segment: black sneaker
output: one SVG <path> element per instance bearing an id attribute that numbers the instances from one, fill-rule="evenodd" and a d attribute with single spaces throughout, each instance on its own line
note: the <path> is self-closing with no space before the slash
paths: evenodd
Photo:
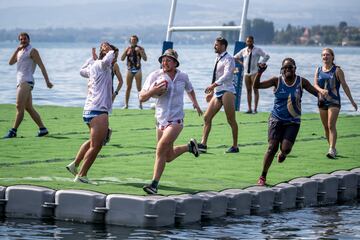
<path id="1" fill-rule="evenodd" d="M 44 129 L 40 129 L 38 132 L 38 135 L 36 136 L 41 137 L 47 135 L 49 133 L 47 129 L 46 128 L 42 128 Z"/>
<path id="2" fill-rule="evenodd" d="M 188 145 L 189 148 L 189 152 L 194 154 L 195 157 L 198 157 L 199 155 L 199 150 L 198 145 L 195 139 L 191 139 Z"/>
<path id="3" fill-rule="evenodd" d="M 226 152 L 227 153 L 238 153 L 239 152 L 239 148 L 237 147 L 233 147 L 233 146 L 229 148 Z"/>
<path id="4" fill-rule="evenodd" d="M 207 151 L 207 145 L 205 145 L 201 143 L 199 143 L 198 146 L 199 152 L 202 153 L 206 153 Z"/>
<path id="5" fill-rule="evenodd" d="M 8 135 L 6 135 L 3 137 L 4 139 L 9 138 L 13 138 L 17 136 L 16 130 L 15 132 L 13 129 L 10 129 L 7 134 Z"/>
<path id="6" fill-rule="evenodd" d="M 157 194 L 157 188 L 155 188 L 150 185 L 144 185 L 143 188 L 144 191 L 149 194 L 154 195 L 152 194 Z"/>

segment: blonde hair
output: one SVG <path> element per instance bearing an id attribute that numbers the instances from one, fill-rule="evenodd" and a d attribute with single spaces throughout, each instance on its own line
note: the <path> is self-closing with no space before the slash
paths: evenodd
<path id="1" fill-rule="evenodd" d="M 332 64 L 334 64 L 335 66 L 334 59 L 335 61 L 335 56 L 334 51 L 330 48 L 323 48 L 322 50 L 322 54 L 325 50 L 326 51 L 330 53 L 331 56 L 332 54 L 333 59 Z"/>

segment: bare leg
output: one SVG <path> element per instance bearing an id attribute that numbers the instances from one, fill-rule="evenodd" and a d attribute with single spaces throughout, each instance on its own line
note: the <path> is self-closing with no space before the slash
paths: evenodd
<path id="1" fill-rule="evenodd" d="M 340 109 L 336 107 L 332 107 L 328 109 L 328 118 L 329 136 L 329 142 L 330 148 L 336 149 L 337 133 L 336 124 Z"/>
<path id="2" fill-rule="evenodd" d="M 101 114 L 101 115 L 94 117 L 90 123 L 90 145 L 84 156 L 84 162 L 78 175 L 81 176 L 86 176 L 88 171 L 92 165 L 96 158 L 102 147 L 103 140 L 106 138 L 107 133 L 109 124 L 108 119 L 108 115 L 106 114 Z"/>
<path id="3" fill-rule="evenodd" d="M 251 112 L 252 110 L 251 106 L 252 98 L 252 85 L 251 76 L 249 75 L 245 75 L 244 79 L 247 93 L 248 108 L 248 112 Z"/>
<path id="4" fill-rule="evenodd" d="M 31 88 L 28 83 L 22 83 L 18 86 L 17 90 L 16 103 L 16 115 L 15 120 L 13 126 L 13 128 L 17 129 L 20 125 L 24 117 L 24 115 L 26 104 L 29 98 L 30 96 L 31 98 L 30 92 L 31 94 Z"/>
<path id="5" fill-rule="evenodd" d="M 236 121 L 235 106 L 235 95 L 229 92 L 226 92 L 223 96 L 222 100 L 223 102 L 224 109 L 227 117 L 227 120 L 232 129 L 233 145 L 235 148 L 238 146 L 238 126 Z"/>
<path id="6" fill-rule="evenodd" d="M 45 127 L 38 112 L 34 109 L 32 102 L 32 96 L 31 91 L 28 98 L 28 101 L 26 103 L 26 110 L 29 114 L 33 120 L 38 126 L 39 128 L 43 128 Z"/>
<path id="7" fill-rule="evenodd" d="M 136 85 L 138 93 L 141 91 L 142 76 L 142 72 L 140 69 L 135 75 Z M 141 110 L 142 108 L 142 101 L 141 103 L 139 99 L 139 106 Z"/>
<path id="8" fill-rule="evenodd" d="M 86 153 L 89 150 L 90 146 L 90 140 L 85 141 L 82 145 L 81 145 L 79 150 L 76 156 L 74 161 L 75 165 L 75 166 L 79 166 L 82 160 L 83 160 Z"/>
<path id="9" fill-rule="evenodd" d="M 213 97 L 210 101 L 207 109 L 204 115 L 204 123 L 203 134 L 201 143 L 205 145 L 207 144 L 208 137 L 212 126 L 212 120 L 217 113 L 221 108 L 222 107 L 222 103 L 214 96 Z"/>
<path id="10" fill-rule="evenodd" d="M 163 172 L 165 168 L 166 163 L 171 161 L 183 153 L 187 151 L 187 146 L 185 145 L 174 149 L 173 145 L 175 141 L 179 135 L 182 130 L 183 126 L 181 125 L 171 125 L 165 129 L 161 134 L 156 134 L 161 137 L 158 141 L 156 152 L 156 158 L 154 166 L 153 180 L 159 181 Z M 158 132 L 162 130 L 157 129 Z"/>
<path id="11" fill-rule="evenodd" d="M 271 165 L 275 155 L 278 150 L 279 146 L 279 141 L 274 139 L 273 139 L 269 141 L 269 145 L 267 150 L 264 156 L 263 164 L 263 168 L 262 172 L 265 173 L 267 173 Z"/>
<path id="12" fill-rule="evenodd" d="M 259 100 L 259 90 L 258 89 L 254 89 L 254 94 L 255 100 L 254 98 L 255 103 L 254 108 L 254 113 L 257 113 L 257 109 Z"/>
<path id="13" fill-rule="evenodd" d="M 126 82 L 127 86 L 125 94 L 125 106 L 127 109 L 129 102 L 130 94 L 132 86 L 133 74 L 128 69 L 126 77 Z"/>
<path id="14" fill-rule="evenodd" d="M 253 85 L 255 80 L 255 75 L 257 74 L 253 74 L 253 76 L 252 74 L 250 78 L 251 80 L 251 87 L 254 93 L 254 113 L 258 112 L 257 111 L 258 104 L 259 100 L 259 90 L 254 88 L 253 89 Z"/>
<path id="15" fill-rule="evenodd" d="M 322 122 L 325 133 L 325 135 L 329 145 L 330 145 L 329 136 L 328 117 L 328 110 L 324 110 L 319 108 L 319 110 L 321 121 Z"/>
<path id="16" fill-rule="evenodd" d="M 278 156 L 278 160 L 280 163 L 284 161 L 285 161 L 287 155 L 291 152 L 293 144 L 293 143 L 286 139 L 283 139 L 280 145 L 281 155 L 283 156 Z"/>

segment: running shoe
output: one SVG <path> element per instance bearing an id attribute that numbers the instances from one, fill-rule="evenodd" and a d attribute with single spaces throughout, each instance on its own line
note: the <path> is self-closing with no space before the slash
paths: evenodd
<path id="1" fill-rule="evenodd" d="M 237 147 L 233 147 L 233 146 L 229 148 L 225 153 L 238 153 L 239 152 L 239 148 Z"/>
<path id="2" fill-rule="evenodd" d="M 10 129 L 7 134 L 3 137 L 4 139 L 9 138 L 13 138 L 17 136 L 16 130 L 15 132 L 13 129 Z"/>
<path id="3" fill-rule="evenodd" d="M 66 168 L 69 172 L 75 176 L 77 175 L 78 171 L 77 172 L 77 167 L 76 167 L 74 162 L 70 163 L 70 164 L 66 166 Z"/>
<path id="4" fill-rule="evenodd" d="M 260 176 L 257 183 L 258 186 L 265 186 L 266 184 L 266 178 L 262 176 Z"/>
<path id="5" fill-rule="evenodd" d="M 335 148 L 329 148 L 329 150 L 326 156 L 331 159 L 335 159 L 337 154 L 337 152 Z"/>
<path id="6" fill-rule="evenodd" d="M 76 175 L 75 180 L 74 178 L 74 182 L 89 184 L 93 184 L 96 185 L 98 184 L 94 182 L 89 180 L 86 176 L 82 176 Z"/>
<path id="7" fill-rule="evenodd" d="M 200 143 L 198 145 L 199 152 L 202 153 L 206 153 L 207 151 L 207 145 Z"/>
<path id="8" fill-rule="evenodd" d="M 49 133 L 47 129 L 45 128 L 43 128 L 38 131 L 38 135 L 36 136 L 41 137 L 47 135 Z"/>
<path id="9" fill-rule="evenodd" d="M 149 185 L 145 185 L 143 186 L 143 190 L 147 193 L 153 195 L 153 194 L 157 194 L 157 188 L 152 187 L 150 184 Z"/>
<path id="10" fill-rule="evenodd" d="M 108 143 L 110 142 L 111 137 L 112 133 L 112 129 L 110 128 L 108 128 L 107 136 L 106 137 L 103 142 L 103 146 L 104 146 Z"/>
<path id="11" fill-rule="evenodd" d="M 284 154 L 280 151 L 277 156 L 278 162 L 281 163 L 286 159 L 286 155 Z"/>
<path id="12" fill-rule="evenodd" d="M 192 138 L 189 143 L 188 145 L 189 149 L 189 151 L 191 154 L 192 152 L 194 156 L 197 157 L 199 156 L 199 150 L 198 145 L 195 139 Z"/>

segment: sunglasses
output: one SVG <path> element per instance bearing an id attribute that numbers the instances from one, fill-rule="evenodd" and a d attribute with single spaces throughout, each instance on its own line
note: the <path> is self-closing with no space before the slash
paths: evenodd
<path id="1" fill-rule="evenodd" d="M 292 70 L 295 68 L 293 65 L 286 65 L 281 68 L 283 70 L 287 69 Z"/>

